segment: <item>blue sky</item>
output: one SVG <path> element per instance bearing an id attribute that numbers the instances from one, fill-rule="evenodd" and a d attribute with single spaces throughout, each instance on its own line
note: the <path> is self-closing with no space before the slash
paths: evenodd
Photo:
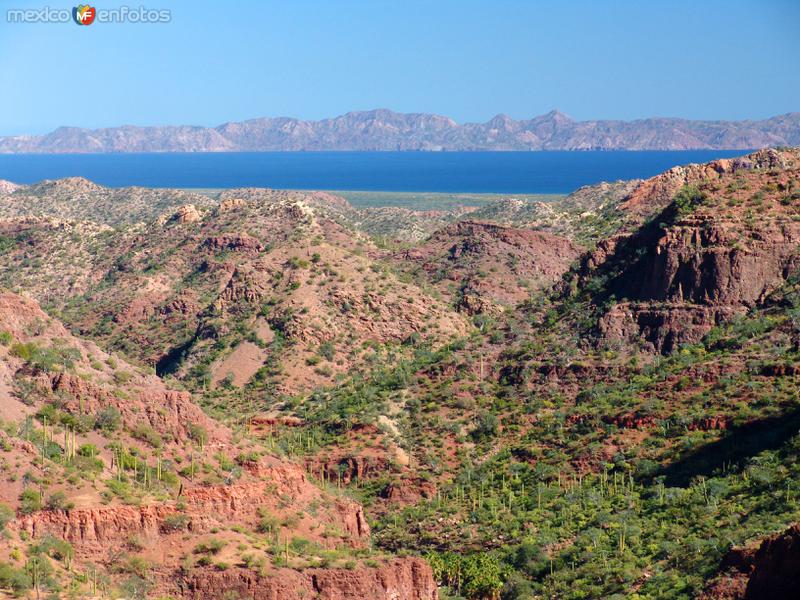
<path id="1" fill-rule="evenodd" d="M 42 133 L 61 125 L 97 127 L 125 124 L 213 124 L 262 116 L 293 116 L 310 120 L 379 106 L 399 111 L 444 113 L 460 122 L 487 120 L 499 112 L 523 119 L 557 108 L 577 119 L 671 116 L 717 119 L 760 118 L 800 110 L 800 3 L 795 0 L 662 1 L 364 0 L 201 1 L 138 0 L 92 4 L 100 9 L 126 5 L 172 9 L 170 24 L 132 25 L 19 24 L 6 22 L 7 8 L 63 7 L 56 1 L 0 0 L 0 134 Z"/>

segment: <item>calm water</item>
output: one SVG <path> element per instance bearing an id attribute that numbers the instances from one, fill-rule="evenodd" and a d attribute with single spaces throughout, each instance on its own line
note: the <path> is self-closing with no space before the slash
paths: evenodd
<path id="1" fill-rule="evenodd" d="M 565 193 L 587 184 L 613 180 L 649 177 L 676 165 L 741 155 L 745 151 L 590 152 L 310 152 L 129 154 L 33 155 L 0 155 L 0 178 L 22 183 L 72 176 L 82 176 L 101 184 L 114 187 L 137 185 L 150 187 L 219 188 L 249 186 L 296 189 L 432 192 L 497 193 Z"/>

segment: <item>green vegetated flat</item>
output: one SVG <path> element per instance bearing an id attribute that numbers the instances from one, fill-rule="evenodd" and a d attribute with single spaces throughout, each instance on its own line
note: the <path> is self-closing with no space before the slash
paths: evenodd
<path id="1" fill-rule="evenodd" d="M 439 210 L 448 211 L 466 207 L 481 207 L 496 201 L 506 199 L 515 199 L 526 202 L 556 202 L 565 198 L 568 194 L 479 194 L 457 193 L 421 192 L 392 192 L 350 191 L 334 190 L 329 193 L 345 198 L 350 204 L 357 208 L 396 207 L 417 211 L 426 211 Z M 180 188 L 184 191 L 200 194 L 214 198 L 224 190 L 220 188 Z"/>
<path id="2" fill-rule="evenodd" d="M 567 194 L 468 194 L 446 193 L 409 192 L 336 191 L 331 193 L 344 197 L 354 206 L 358 208 L 385 207 L 398 207 L 416 211 L 451 210 L 463 207 L 482 207 L 498 200 L 512 198 L 527 202 L 556 202 L 564 198 Z"/>

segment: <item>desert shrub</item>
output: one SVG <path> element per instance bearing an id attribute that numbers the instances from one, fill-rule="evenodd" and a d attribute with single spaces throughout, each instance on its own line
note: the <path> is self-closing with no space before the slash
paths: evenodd
<path id="1" fill-rule="evenodd" d="M 179 514 L 172 514 L 165 517 L 162 523 L 162 529 L 166 532 L 173 532 L 185 530 L 187 527 L 190 519 L 187 515 Z"/>
<path id="2" fill-rule="evenodd" d="M 707 196 L 696 185 L 689 185 L 683 187 L 675 196 L 673 201 L 678 216 L 683 216 L 691 213 L 694 209 L 705 201 Z"/>
<path id="3" fill-rule="evenodd" d="M 513 559 L 512 563 L 514 567 L 530 576 L 536 577 L 547 569 L 548 565 L 547 557 L 539 545 L 531 540 L 524 540 L 513 553 Z"/>
<path id="4" fill-rule="evenodd" d="M 41 493 L 34 489 L 29 487 L 23 491 L 20 497 L 20 511 L 24 514 L 31 514 L 42 509 L 43 505 Z"/>
<path id="5" fill-rule="evenodd" d="M 129 382 L 132 378 L 132 373 L 125 371 L 115 371 L 113 375 L 114 382 L 118 385 L 123 385 Z"/>
<path id="6" fill-rule="evenodd" d="M 136 600 L 143 600 L 147 598 L 153 586 L 153 584 L 142 576 L 137 575 L 133 575 L 122 583 L 121 589 L 124 593 L 126 598 L 130 598 Z"/>
<path id="7" fill-rule="evenodd" d="M 4 562 L 0 562 L 0 588 L 10 590 L 14 596 L 21 596 L 32 587 L 30 576 L 26 573 L 24 569 L 18 569 L 9 564 Z"/>
<path id="8" fill-rule="evenodd" d="M 138 425 L 131 434 L 136 438 L 146 442 L 155 448 L 161 447 L 163 441 L 160 435 L 149 425 Z"/>
<path id="9" fill-rule="evenodd" d="M 499 430 L 499 421 L 496 415 L 488 411 L 481 411 L 478 415 L 476 421 L 475 426 L 472 432 L 472 437 L 477 441 L 481 441 L 496 436 Z"/>
<path id="10" fill-rule="evenodd" d="M 26 362 L 28 366 L 35 370 L 49 372 L 61 369 L 68 369 L 73 367 L 75 361 L 80 358 L 80 351 L 74 348 L 70 348 L 61 346 L 55 346 L 48 348 L 43 348 L 34 342 L 14 343 L 10 349 L 10 354 Z"/>
<path id="11" fill-rule="evenodd" d="M 235 461 L 238 465 L 243 466 L 247 464 L 256 464 L 259 460 L 259 456 L 258 452 L 254 451 L 247 452 L 241 453 L 236 456 Z"/>
<path id="12" fill-rule="evenodd" d="M 290 268 L 295 269 L 306 269 L 310 266 L 308 261 L 301 259 L 297 257 L 291 257 L 287 263 Z"/>
<path id="13" fill-rule="evenodd" d="M 258 509 L 259 519 L 257 527 L 258 531 L 262 533 L 272 533 L 276 531 L 279 524 L 278 518 L 271 514 L 267 508 L 262 506 Z"/>
<path id="14" fill-rule="evenodd" d="M 99 455 L 99 450 L 96 445 L 92 444 L 82 444 L 77 451 L 77 455 L 85 457 L 93 457 Z"/>
<path id="15" fill-rule="evenodd" d="M 9 506 L 0 502 L 0 531 L 2 531 L 9 522 L 14 518 L 15 514 L 13 509 Z"/>
<path id="16" fill-rule="evenodd" d="M 208 433 L 206 429 L 200 425 L 194 423 L 190 423 L 187 428 L 190 439 L 202 447 L 207 443 L 208 439 Z"/>
<path id="17" fill-rule="evenodd" d="M 67 541 L 48 534 L 41 538 L 41 540 L 34 546 L 30 549 L 32 554 L 43 554 L 51 557 L 57 560 L 62 561 L 69 558 L 73 555 L 73 546 Z"/>
<path id="18" fill-rule="evenodd" d="M 463 596 L 470 600 L 481 600 L 491 598 L 498 598 L 503 587 L 506 574 L 506 570 L 496 555 L 487 553 L 472 554 L 465 556 L 450 552 L 444 553 L 433 553 L 427 557 L 437 580 L 453 588 L 459 587 Z"/>
<path id="19" fill-rule="evenodd" d="M 228 544 L 225 541 L 217 538 L 211 538 L 199 544 L 194 549 L 194 553 L 199 554 L 217 554 Z"/>
<path id="20" fill-rule="evenodd" d="M 66 494 L 62 491 L 56 491 L 48 497 L 46 504 L 46 508 L 49 510 L 62 510 L 70 508 L 73 506 L 72 504 L 67 502 Z"/>
<path id="21" fill-rule="evenodd" d="M 121 415 L 118 409 L 112 406 L 110 406 L 103 409 L 97 414 L 95 422 L 95 428 L 109 432 L 117 430 L 121 425 Z"/>
<path id="22" fill-rule="evenodd" d="M 333 361 L 335 357 L 335 347 L 333 343 L 329 341 L 326 341 L 321 344 L 319 348 L 319 354 L 327 360 L 329 361 Z"/>

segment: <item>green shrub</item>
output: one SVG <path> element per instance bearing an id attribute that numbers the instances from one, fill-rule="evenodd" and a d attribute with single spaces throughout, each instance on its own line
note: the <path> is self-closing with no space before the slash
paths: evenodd
<path id="1" fill-rule="evenodd" d="M 212 538 L 197 545 L 194 550 L 194 553 L 199 554 L 218 554 L 228 543 L 217 538 Z"/>
<path id="2" fill-rule="evenodd" d="M 683 216 L 691 213 L 694 209 L 705 201 L 707 197 L 705 193 L 700 190 L 696 185 L 689 185 L 683 187 L 675 196 L 673 201 L 678 216 Z"/>
<path id="3" fill-rule="evenodd" d="M 20 497 L 21 504 L 20 507 L 20 511 L 24 514 L 31 514 L 42 509 L 43 506 L 41 494 L 36 490 L 29 487 L 23 491 Z"/>
<path id="4" fill-rule="evenodd" d="M 191 440 L 192 440 L 200 446 L 204 446 L 208 440 L 208 433 L 206 429 L 200 425 L 191 422 L 188 426 L 188 434 Z"/>
<path id="5" fill-rule="evenodd" d="M 173 514 L 165 517 L 162 523 L 162 529 L 166 532 L 173 532 L 182 531 L 186 529 L 190 520 L 188 516 L 183 514 Z"/>
<path id="6" fill-rule="evenodd" d="M 30 576 L 26 573 L 24 569 L 18 569 L 9 564 L 4 562 L 0 562 L 0 588 L 11 590 L 14 596 L 21 596 L 30 589 L 32 585 Z"/>
<path id="7" fill-rule="evenodd" d="M 73 505 L 72 503 L 68 503 L 66 495 L 63 491 L 56 491 L 48 497 L 46 504 L 47 510 L 63 510 L 71 508 Z"/>
<path id="8" fill-rule="evenodd" d="M 0 502 L 0 531 L 2 531 L 9 522 L 14 518 L 15 514 L 13 509 L 9 506 Z"/>
<path id="9" fill-rule="evenodd" d="M 110 406 L 101 410 L 97 415 L 95 422 L 95 428 L 105 431 L 110 432 L 117 430 L 121 425 L 121 415 L 119 411 L 116 407 Z"/>
<path id="10" fill-rule="evenodd" d="M 146 442 L 155 448 L 160 448 L 163 442 L 161 437 L 150 425 L 139 425 L 132 433 L 133 437 Z"/>
<path id="11" fill-rule="evenodd" d="M 40 371 L 51 372 L 60 369 L 68 369 L 73 367 L 75 361 L 79 359 L 81 355 L 78 349 L 59 346 L 55 346 L 48 348 L 42 348 L 32 341 L 25 343 L 16 343 L 11 346 L 10 354 L 25 361 L 31 368 Z"/>

